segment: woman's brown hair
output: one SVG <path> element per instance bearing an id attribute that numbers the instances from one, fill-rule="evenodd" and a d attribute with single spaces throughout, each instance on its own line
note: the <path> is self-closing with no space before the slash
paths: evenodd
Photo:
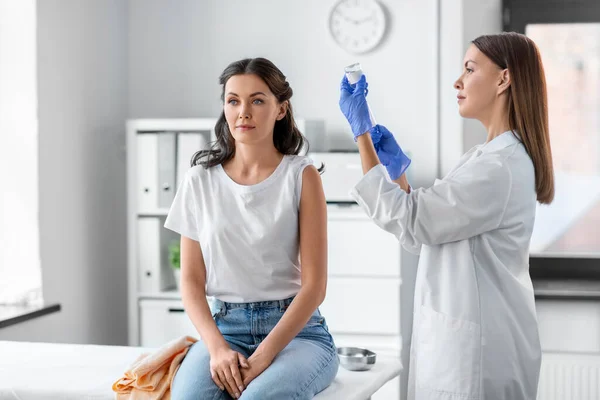
<path id="1" fill-rule="evenodd" d="M 279 103 L 288 102 L 285 117 L 275 122 L 273 138 L 275 148 L 284 155 L 298 155 L 304 146 L 308 153 L 309 144 L 307 140 L 297 127 L 294 117 L 292 107 L 289 101 L 293 94 L 292 89 L 286 79 L 285 75 L 270 61 L 264 58 L 249 58 L 233 62 L 227 66 L 220 76 L 219 81 L 222 86 L 221 100 L 223 103 L 226 83 L 232 76 L 246 74 L 254 74 L 261 78 L 268 86 L 271 91 L 276 97 Z M 208 150 L 200 150 L 193 155 L 190 166 L 201 165 L 207 168 L 223 163 L 232 158 L 235 152 L 235 142 L 226 122 L 224 112 L 222 111 L 215 125 L 216 140 Z M 323 168 L 319 168 L 320 173 Z"/>
<path id="2" fill-rule="evenodd" d="M 548 123 L 547 91 L 544 70 L 539 50 L 533 41 L 525 35 L 513 32 L 505 32 L 498 34 L 481 36 L 472 41 L 478 49 L 502 69 L 508 69 L 511 81 L 508 96 L 509 126 L 511 130 L 518 133 L 525 147 L 533 162 L 535 171 L 535 184 L 538 202 L 545 204 L 550 204 L 554 197 L 554 177 Z"/>

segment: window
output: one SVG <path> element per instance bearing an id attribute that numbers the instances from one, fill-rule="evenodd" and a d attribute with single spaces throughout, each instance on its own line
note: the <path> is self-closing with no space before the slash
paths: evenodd
<path id="1" fill-rule="evenodd" d="M 600 219 L 600 23 L 574 23 L 570 24 L 531 24 L 526 26 L 526 34 L 536 42 L 541 51 L 547 80 L 550 135 L 555 173 L 556 196 L 552 205 L 539 207 L 537 215 L 539 222 L 536 227 L 537 250 L 555 254 L 600 256 L 600 237 L 597 233 Z"/>
<path id="2" fill-rule="evenodd" d="M 41 277 L 39 243 L 38 202 L 38 146 L 37 123 L 36 40 L 36 0 L 0 0 L 0 264 L 0 304 L 9 304 L 41 301 Z"/>
<path id="3" fill-rule="evenodd" d="M 600 258 L 600 235 L 596 234 L 600 222 L 600 2 L 592 0 L 511 0 L 504 2 L 504 30 L 522 32 L 532 38 L 539 47 L 545 70 L 548 93 L 549 126 L 555 174 L 555 200 L 550 206 L 538 206 L 531 246 L 531 255 L 546 257 L 576 257 L 594 259 Z"/>

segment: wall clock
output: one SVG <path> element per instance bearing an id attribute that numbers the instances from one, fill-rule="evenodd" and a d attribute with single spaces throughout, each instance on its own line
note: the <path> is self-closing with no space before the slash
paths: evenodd
<path id="1" fill-rule="evenodd" d="M 338 45 L 347 51 L 355 54 L 359 54 L 367 52 L 375 48 L 383 39 L 386 29 L 386 21 L 384 9 L 378 1 L 374 0 L 339 0 L 331 10 L 329 18 L 329 26 L 330 34 Z"/>

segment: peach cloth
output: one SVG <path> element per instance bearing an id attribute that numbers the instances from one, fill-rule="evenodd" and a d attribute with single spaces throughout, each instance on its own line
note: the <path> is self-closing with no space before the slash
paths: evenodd
<path id="1" fill-rule="evenodd" d="M 129 367 L 122 377 L 112 384 L 112 390 L 117 393 L 116 400 L 169 400 L 171 383 L 182 361 L 190 347 L 197 339 L 187 336 L 183 336 L 166 344 L 153 353 L 144 353 Z"/>

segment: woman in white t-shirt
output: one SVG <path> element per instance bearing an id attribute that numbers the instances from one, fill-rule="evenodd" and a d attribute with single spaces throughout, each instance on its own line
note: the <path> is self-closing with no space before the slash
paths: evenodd
<path id="1" fill-rule="evenodd" d="M 336 349 L 324 319 L 318 309 L 325 296 L 327 280 L 327 254 L 326 205 L 319 173 L 308 158 L 298 155 L 306 140 L 295 124 L 290 99 L 293 92 L 281 71 L 267 59 L 257 58 L 240 60 L 229 65 L 221 75 L 223 110 L 215 126 L 217 140 L 210 150 L 197 152 L 192 161 L 192 166 L 181 183 L 164 226 L 181 234 L 181 292 L 186 311 L 202 339 L 191 347 L 172 382 L 173 399 L 310 399 L 333 381 L 338 369 Z M 207 295 L 215 299 L 209 306 Z"/>

